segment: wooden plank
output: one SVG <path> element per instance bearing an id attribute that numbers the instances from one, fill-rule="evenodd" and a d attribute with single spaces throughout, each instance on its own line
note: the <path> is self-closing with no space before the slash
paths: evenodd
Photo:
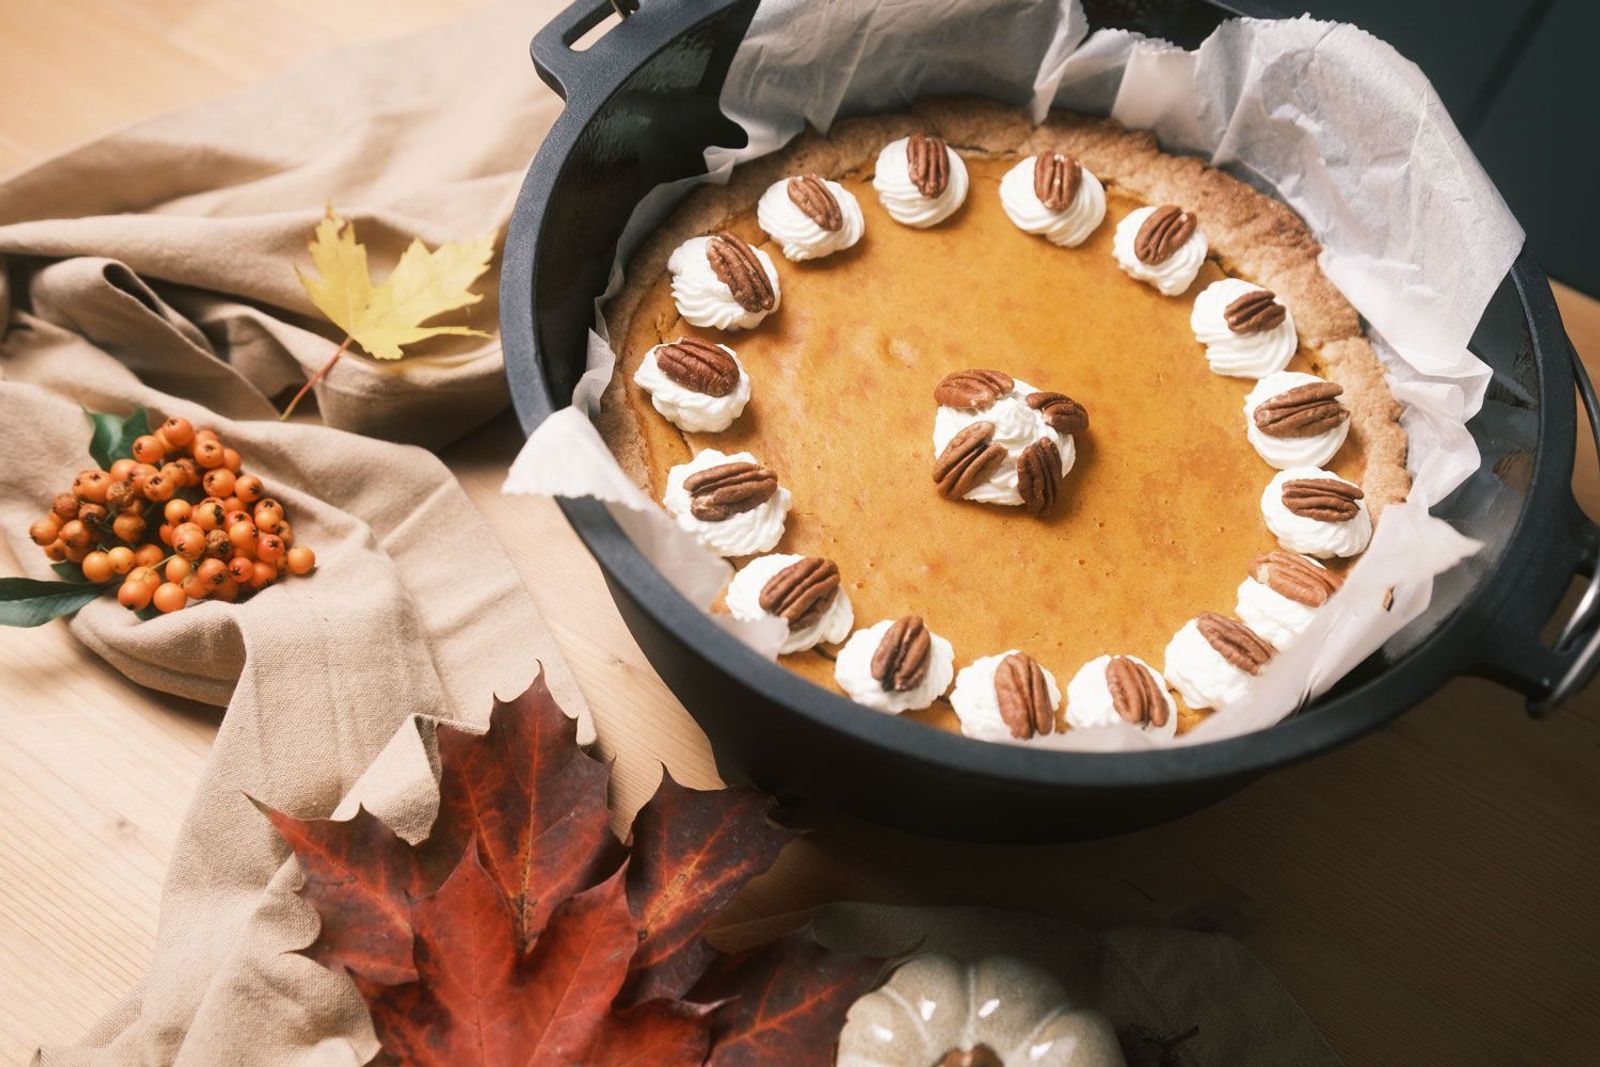
<path id="1" fill-rule="evenodd" d="M 1579 997 L 1596 985 L 1600 931 L 1588 892 L 1600 870 L 1600 693 L 1588 693 L 1547 723 L 1530 724 L 1512 696 L 1484 682 L 1457 680 L 1390 730 L 1308 764 L 1274 774 L 1231 802 L 1147 833 L 1064 848 L 1019 850 L 927 843 L 836 817 L 796 847 L 736 905 L 735 920 L 835 899 L 993 903 L 1063 913 L 1090 924 L 1175 923 L 1230 931 L 1269 963 L 1350 1062 L 1572 1062 L 1571 1050 L 1600 1042 L 1600 1023 Z M 31 631 L 0 631 L 0 918 L 0 1059 L 21 1063 L 36 1043 L 71 1041 L 142 976 L 153 946 L 161 879 L 189 795 L 201 774 L 218 712 L 136 688 L 74 641 L 60 622 Z M 256 0 L 74 0 L 14 0 L 0 7 L 8 63 L 0 66 L 0 166 L 21 165 L 109 125 L 230 88 L 319 44 L 402 29 L 476 5 L 477 0 Z M 616 612 L 595 565 L 551 503 L 503 498 L 498 486 L 521 437 L 505 418 L 445 454 L 539 603 L 595 710 L 604 749 L 616 758 L 619 808 L 628 815 L 653 789 L 662 761 L 691 786 L 717 781 L 705 739 L 647 664 Z M 1569 331 L 1591 366 L 1600 373 L 1600 302 L 1557 287 Z M 1586 443 L 1577 478 L 1581 498 L 1600 514 L 1600 469 Z M 0 572 L 16 573 L 16 561 L 0 549 Z"/>

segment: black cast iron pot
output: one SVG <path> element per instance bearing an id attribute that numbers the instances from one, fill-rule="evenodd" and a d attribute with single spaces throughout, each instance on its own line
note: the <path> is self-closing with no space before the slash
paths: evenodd
<path id="1" fill-rule="evenodd" d="M 1500 287 L 1473 338 L 1472 350 L 1495 370 L 1486 404 L 1470 426 L 1482 453 L 1481 468 L 1435 511 L 1487 547 L 1438 581 L 1430 610 L 1390 644 L 1405 653 L 1374 656 L 1303 712 L 1255 734 L 1204 745 L 1114 755 L 1044 751 L 979 742 L 862 708 L 751 652 L 678 594 L 595 500 L 563 501 L 562 509 L 601 567 L 622 615 L 655 669 L 706 731 L 725 779 L 749 781 L 781 796 L 838 807 L 883 823 L 948 837 L 1044 841 L 1108 835 L 1174 818 L 1231 793 L 1266 771 L 1343 744 L 1400 715 L 1458 673 L 1487 675 L 1526 694 L 1533 714 L 1545 712 L 1588 680 L 1595 666 L 1600 599 L 1593 585 L 1552 645 L 1540 638 L 1576 575 L 1592 576 L 1600 549 L 1600 530 L 1580 512 L 1570 490 L 1575 434 L 1575 382 L 1595 422 L 1595 398 L 1562 328 L 1546 278 L 1525 251 Z M 731 56 L 751 20 L 757 0 L 649 0 L 583 52 L 568 47 L 612 12 L 609 0 L 579 0 L 536 36 L 531 49 L 538 72 L 568 104 L 538 153 L 520 194 L 505 248 L 501 296 L 505 359 L 516 408 L 527 433 L 568 401 L 585 362 L 585 338 L 624 224 L 641 197 L 658 183 L 702 173 L 706 145 L 743 145 L 745 135 L 718 111 L 717 100 Z M 1187 0 L 1091 0 L 1086 6 L 1093 26 L 1123 26 L 1192 46 L 1242 6 Z"/>

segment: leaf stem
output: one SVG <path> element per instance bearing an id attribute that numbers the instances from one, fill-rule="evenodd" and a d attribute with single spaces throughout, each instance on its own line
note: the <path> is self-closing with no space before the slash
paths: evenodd
<path id="1" fill-rule="evenodd" d="M 290 401 L 279 417 L 279 421 L 286 421 L 292 414 L 302 399 L 318 384 L 325 378 L 352 343 L 353 338 L 347 335 L 327 361 L 310 377 Z"/>

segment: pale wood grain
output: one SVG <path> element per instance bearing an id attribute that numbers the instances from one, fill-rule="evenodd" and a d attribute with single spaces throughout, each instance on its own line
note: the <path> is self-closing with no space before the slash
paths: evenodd
<path id="1" fill-rule="evenodd" d="M 1087 924 L 1184 923 L 1233 932 L 1272 966 L 1350 1063 L 1559 1063 L 1600 1044 L 1600 1023 L 1587 999 L 1600 980 L 1600 924 L 1593 892 L 1600 854 L 1600 694 L 1587 694 L 1543 724 L 1527 721 L 1516 698 L 1484 682 L 1458 679 L 1392 728 L 1317 761 L 1278 772 L 1227 803 L 1149 833 L 1052 850 L 987 848 L 921 842 L 835 817 L 797 846 L 737 904 L 736 916 L 768 915 L 840 897 L 905 902 L 991 902 L 1065 914 Z M 0 1061 L 20 1062 L 37 1043 L 70 1041 L 141 977 L 152 950 L 163 869 L 221 712 L 137 688 L 75 643 L 60 622 L 31 631 L 0 630 L 0 1011 Z M 0 170 L 24 165 L 112 125 L 234 89 L 332 43 L 398 32 L 477 6 L 480 0 L 6 0 L 0 21 Z M 616 613 L 596 567 L 552 504 L 501 497 L 498 484 L 521 439 L 507 417 L 446 454 L 539 602 L 595 711 L 604 750 L 616 757 L 619 809 L 625 818 L 651 791 L 664 761 L 688 785 L 717 782 L 705 739 L 648 665 Z M 1557 287 L 1570 334 L 1591 365 L 1600 370 L 1600 302 Z M 1600 515 L 1600 470 L 1585 440 L 1576 481 L 1581 500 Z M 17 563 L 0 548 L 0 571 L 15 573 Z"/>

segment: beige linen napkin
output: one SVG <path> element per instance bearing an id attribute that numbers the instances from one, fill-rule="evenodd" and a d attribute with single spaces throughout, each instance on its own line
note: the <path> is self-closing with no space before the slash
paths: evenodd
<path id="1" fill-rule="evenodd" d="M 493 695 L 519 692 L 543 660 L 553 691 L 570 711 L 583 703 L 531 598 L 455 479 L 431 453 L 323 427 L 278 424 L 268 398 L 321 364 L 337 340 L 312 312 L 290 269 L 329 197 L 358 224 L 380 274 L 414 234 L 431 243 L 502 227 L 522 173 L 559 105 L 528 66 L 524 42 L 559 4 L 510 2 L 410 40 L 330 54 L 234 99 L 139 125 L 0 184 L 0 426 L 29 447 L 10 450 L 0 471 L 0 531 L 32 577 L 54 577 L 24 531 L 89 460 L 83 408 L 122 414 L 136 404 L 216 428 L 287 506 L 299 539 L 319 554 L 315 575 L 283 582 L 244 604 L 208 603 L 142 622 L 106 597 L 82 609 L 69 625 L 78 638 L 138 683 L 228 708 L 170 863 L 151 973 L 76 1049 L 43 1052 L 43 1064 L 353 1064 L 376 1050 L 366 1013 L 349 982 L 292 953 L 315 936 L 316 918 L 291 892 L 298 876 L 279 840 L 244 794 L 297 814 L 325 814 L 366 774 L 370 795 L 407 797 L 415 834 L 431 820 L 432 784 L 420 745 L 403 771 L 377 756 L 413 715 L 484 720 Z M 505 406 L 498 342 L 474 340 L 390 367 L 347 357 L 318 395 L 328 422 L 366 432 L 432 443 L 453 439 Z M 497 312 L 490 275 L 469 321 L 492 332 Z"/>
<path id="2" fill-rule="evenodd" d="M 40 316 L 104 344 L 159 388 L 173 389 L 178 381 L 141 352 L 137 336 L 109 338 L 78 318 L 77 304 L 94 293 L 109 298 L 135 276 L 160 296 L 195 355 L 208 357 L 182 379 L 186 395 L 214 407 L 219 394 L 235 395 L 249 418 L 269 415 L 267 399 L 304 380 L 329 358 L 341 337 L 312 307 L 289 265 L 305 262 L 308 236 L 329 200 L 354 224 L 380 280 L 413 237 L 436 243 L 503 230 L 523 174 L 562 103 L 539 80 L 527 57 L 527 41 L 563 4 L 555 0 L 498 3 L 454 23 L 399 40 L 324 54 L 239 95 L 129 127 L 11 178 L 0 187 L 0 269 L 0 307 L 33 305 Z M 434 447 L 455 439 L 504 408 L 508 397 L 497 338 L 438 338 L 398 364 L 346 356 L 316 391 L 328 425 Z M 478 285 L 486 299 L 452 320 L 495 334 L 499 308 L 492 278 Z"/>

